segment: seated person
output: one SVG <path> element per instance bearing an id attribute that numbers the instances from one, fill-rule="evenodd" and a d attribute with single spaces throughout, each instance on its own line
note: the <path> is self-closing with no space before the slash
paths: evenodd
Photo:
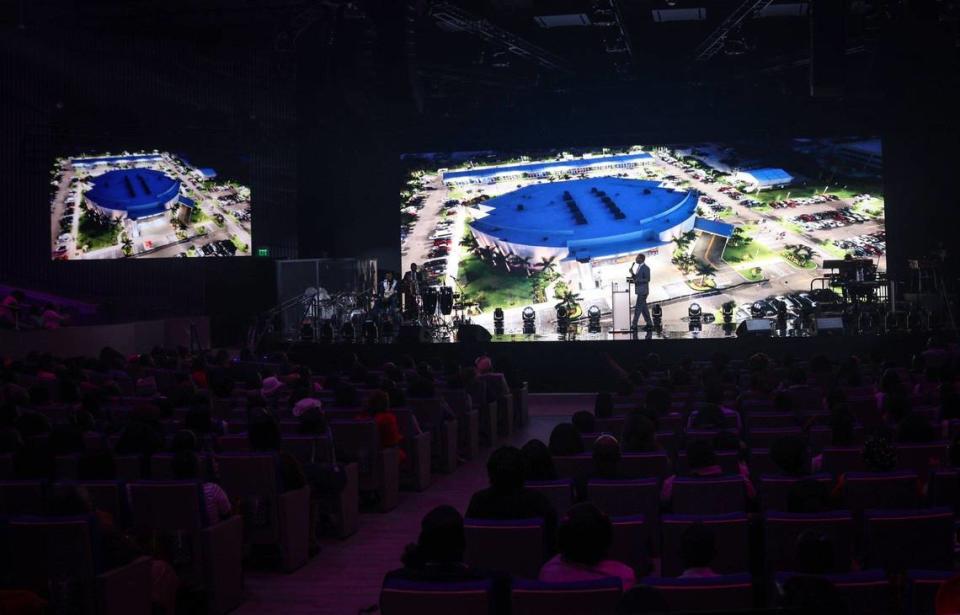
<path id="1" fill-rule="evenodd" d="M 550 434 L 549 443 L 549 447 L 550 451 L 553 456 L 567 456 L 576 455 L 584 452 L 584 447 L 580 432 L 572 423 L 560 423 L 554 427 Z"/>
<path id="2" fill-rule="evenodd" d="M 574 505 L 563 518 L 557 532 L 558 548 L 559 553 L 542 566 L 538 580 L 555 583 L 585 581 L 609 577 L 620 578 L 623 589 L 628 589 L 636 583 L 635 573 L 631 567 L 618 561 L 605 558 L 612 542 L 613 528 L 608 517 L 593 504 L 584 502 Z"/>
<path id="3" fill-rule="evenodd" d="M 772 443 L 770 450 L 770 456 L 782 475 L 794 477 L 804 476 L 808 474 L 807 447 L 803 439 L 796 436 L 785 436 L 777 439 Z"/>
<path id="4" fill-rule="evenodd" d="M 524 461 L 522 453 L 514 447 L 504 446 L 493 452 L 487 463 L 487 470 L 490 486 L 473 494 L 466 512 L 466 517 L 471 518 L 505 520 L 538 518 L 543 520 L 545 553 L 549 553 L 553 547 L 557 521 L 557 513 L 552 504 L 543 494 L 524 487 Z"/>
<path id="5" fill-rule="evenodd" d="M 248 438 L 251 451 L 258 452 L 271 452 L 276 454 L 279 466 L 281 487 L 284 492 L 300 489 L 306 485 L 306 479 L 302 466 L 298 460 L 288 452 L 281 449 L 282 440 L 279 425 L 275 418 L 266 411 L 261 410 L 251 415 L 251 420 L 248 426 Z"/>
<path id="6" fill-rule="evenodd" d="M 655 425 L 649 418 L 637 412 L 632 412 L 626 416 L 622 435 L 621 444 L 623 451 L 636 453 L 649 452 L 658 452 L 663 450 L 656 439 Z"/>
<path id="7" fill-rule="evenodd" d="M 358 415 L 357 419 L 367 419 L 372 418 L 376 424 L 379 435 L 381 449 L 398 447 L 400 465 L 403 465 L 407 459 L 407 455 L 400 446 L 404 437 L 399 427 L 396 414 L 390 409 L 390 399 L 387 393 L 377 390 L 370 395 L 367 401 L 366 414 Z"/>
<path id="8" fill-rule="evenodd" d="M 594 415 L 587 411 L 577 411 L 572 417 L 571 422 L 581 434 L 596 433 L 597 429 Z"/>
<path id="9" fill-rule="evenodd" d="M 716 556 L 715 534 L 711 528 L 699 522 L 688 527 L 681 536 L 680 555 L 683 568 L 680 578 L 702 578 L 720 576 L 709 567 Z"/>
<path id="10" fill-rule="evenodd" d="M 202 486 L 204 497 L 204 509 L 208 525 L 212 526 L 231 516 L 232 508 L 229 498 L 223 489 L 214 482 L 203 482 Z M 193 451 L 181 450 L 174 453 L 172 461 L 172 472 L 175 480 L 200 480 L 200 467 L 197 455 Z"/>
<path id="11" fill-rule="evenodd" d="M 588 499 L 588 482 L 592 479 L 614 479 L 621 478 L 620 467 L 622 456 L 619 442 L 612 436 L 608 434 L 602 434 L 595 442 L 592 450 L 593 470 L 587 474 L 577 477 L 575 487 L 578 500 L 584 501 Z"/>
<path id="12" fill-rule="evenodd" d="M 722 468 L 717 464 L 713 446 L 708 440 L 696 440 L 687 445 L 687 451 L 688 474 L 693 477 L 716 477 L 724 475 Z M 747 499 L 752 500 L 756 498 L 756 491 L 749 478 L 748 468 L 743 464 L 739 464 L 739 473 L 744 482 Z M 676 475 L 665 478 L 661 492 L 661 499 L 665 504 L 670 502 L 672 498 L 672 490 Z"/>
<path id="13" fill-rule="evenodd" d="M 555 480 L 557 476 L 553 461 L 552 456 L 547 446 L 541 441 L 537 439 L 531 439 L 520 449 L 524 459 L 524 475 L 526 481 L 544 481 Z"/>

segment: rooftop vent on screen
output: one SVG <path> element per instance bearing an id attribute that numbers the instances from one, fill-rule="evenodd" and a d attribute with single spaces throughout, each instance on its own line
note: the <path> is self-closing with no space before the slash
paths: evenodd
<path id="1" fill-rule="evenodd" d="M 657 22 L 694 21 L 706 20 L 706 9 L 701 7 L 699 8 L 680 8 L 654 9 L 651 11 L 653 20 Z"/>
<path id="2" fill-rule="evenodd" d="M 591 26 L 591 20 L 586 14 L 580 13 L 576 14 L 542 15 L 533 16 L 535 21 L 541 28 Z"/>

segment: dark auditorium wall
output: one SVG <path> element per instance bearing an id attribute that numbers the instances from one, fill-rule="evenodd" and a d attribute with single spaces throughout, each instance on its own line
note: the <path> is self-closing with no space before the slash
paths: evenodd
<path id="1" fill-rule="evenodd" d="M 100 301 L 109 317 L 151 318 L 167 314 L 214 312 L 214 341 L 233 341 L 253 314 L 269 305 L 273 296 L 273 263 L 265 259 L 170 259 L 91 262 L 50 262 L 49 255 L 48 179 L 54 157 L 84 151 L 156 148 L 177 152 L 252 187 L 254 247 L 268 247 L 273 256 L 296 256 L 296 215 L 292 77 L 280 75 L 272 49 L 272 33 L 258 33 L 255 23 L 217 24 L 196 14 L 156 13 L 121 4 L 38 2 L 25 4 L 24 28 L 16 28 L 9 13 L 0 22 L 0 89 L 0 180 L 4 188 L 0 234 L 0 280 Z"/>

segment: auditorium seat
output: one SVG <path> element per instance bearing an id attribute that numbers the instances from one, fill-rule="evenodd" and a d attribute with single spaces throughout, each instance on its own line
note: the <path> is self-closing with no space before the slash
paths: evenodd
<path id="1" fill-rule="evenodd" d="M 458 420 L 451 418 L 453 412 L 442 398 L 407 398 L 407 405 L 413 413 L 422 429 L 432 434 L 431 443 L 432 467 L 440 473 L 449 474 L 457 468 L 458 450 Z"/>
<path id="2" fill-rule="evenodd" d="M 568 478 L 560 478 L 562 479 L 543 481 L 526 481 L 525 486 L 529 489 L 536 491 L 544 495 L 553 505 L 558 514 L 562 515 L 569 509 L 573 502 L 573 481 Z"/>
<path id="3" fill-rule="evenodd" d="M 608 515 L 615 516 L 642 514 L 654 525 L 660 501 L 660 481 L 656 478 L 645 478 L 643 479 L 590 479 L 587 484 L 587 498 Z"/>
<path id="4" fill-rule="evenodd" d="M 903 611 L 904 615 L 934 615 L 936 596 L 942 584 L 958 574 L 952 570 L 933 571 L 927 570 L 910 570 L 906 572 Z"/>
<path id="5" fill-rule="evenodd" d="M 44 513 L 46 508 L 45 498 L 46 494 L 45 484 L 38 480 L 9 480 L 0 482 L 0 515 L 6 516 L 27 515 L 40 515 Z"/>
<path id="6" fill-rule="evenodd" d="M 664 452 L 652 452 L 650 453 L 624 453 L 621 458 L 619 469 L 621 476 L 632 478 L 647 478 L 651 477 L 664 478 L 669 475 L 671 466 L 669 457 Z"/>
<path id="7" fill-rule="evenodd" d="M 149 532 L 173 551 L 172 560 L 178 575 L 185 586 L 205 589 L 208 612 L 216 614 L 225 613 L 237 607 L 243 599 L 243 576 L 242 567 L 244 526 L 241 516 L 233 516 L 212 526 L 207 526 L 203 512 L 203 494 L 201 485 L 194 481 L 134 481 L 127 486 L 133 527 L 139 532 Z"/>
<path id="8" fill-rule="evenodd" d="M 479 569 L 507 573 L 520 578 L 537 579 L 544 557 L 543 521 L 539 519 L 495 520 L 466 518 L 464 522 L 466 543 L 465 562 Z"/>
<path id="9" fill-rule="evenodd" d="M 442 396 L 456 416 L 458 425 L 458 451 L 468 460 L 476 457 L 479 453 L 479 429 L 480 425 L 479 412 L 474 407 L 470 394 L 462 389 L 446 389 L 441 391 Z"/>
<path id="10" fill-rule="evenodd" d="M 430 484 L 432 480 L 432 434 L 428 431 L 419 431 L 416 419 L 411 411 L 406 408 L 393 409 L 399 429 L 403 436 L 400 446 L 407 455 L 407 462 L 401 466 L 400 483 L 404 488 L 409 488 L 419 492 L 425 490 Z"/>
<path id="11" fill-rule="evenodd" d="M 610 615 L 615 611 L 622 592 L 621 581 L 617 578 L 602 578 L 596 580 L 562 583 L 550 583 L 532 580 L 518 579 L 514 581 L 511 594 L 512 615 L 581 615 L 585 613 L 594 613 L 600 615 Z"/>
<path id="12" fill-rule="evenodd" d="M 671 505 L 674 514 L 704 515 L 723 514 L 733 512 L 741 512 L 745 510 L 747 495 L 744 479 L 739 476 L 724 476 L 715 478 L 699 477 L 678 477 L 673 481 Z"/>
<path id="13" fill-rule="evenodd" d="M 887 615 L 895 612 L 896 594 L 883 570 L 866 570 L 856 572 L 822 575 L 825 579 L 831 582 L 845 602 L 850 612 L 865 615 Z M 799 575 L 789 572 L 781 572 L 776 575 L 775 581 L 780 590 L 789 579 Z"/>
<path id="14" fill-rule="evenodd" d="M 788 427 L 786 428 L 754 428 L 749 431 L 746 440 L 747 444 L 752 448 L 770 449 L 775 441 L 781 438 L 788 437 L 806 439 L 802 430 L 798 427 Z"/>
<path id="15" fill-rule="evenodd" d="M 468 392 L 474 407 L 478 412 L 479 422 L 479 438 L 481 446 L 490 447 L 494 445 L 498 439 L 497 427 L 499 423 L 498 418 L 498 404 L 493 401 L 488 401 L 487 394 L 487 386 L 484 380 L 477 377 L 469 386 Z"/>
<path id="16" fill-rule="evenodd" d="M 789 429 L 797 426 L 797 417 L 792 413 L 784 413 L 765 412 L 761 413 L 753 413 L 746 416 L 745 419 L 748 429 L 752 430 L 757 429 Z"/>
<path id="17" fill-rule="evenodd" d="M 949 468 L 935 470 L 931 473 L 929 485 L 929 501 L 932 506 L 948 507 L 956 512 L 960 509 L 960 477 L 960 473 L 957 469 Z"/>
<path id="18" fill-rule="evenodd" d="M 379 603 L 381 615 L 447 615 L 453 613 L 460 615 L 489 615 L 493 612 L 492 605 L 492 582 L 488 580 L 462 581 L 446 583 L 415 581 L 387 578 L 381 590 Z"/>
<path id="19" fill-rule="evenodd" d="M 616 416 L 608 418 L 595 418 L 595 428 L 597 433 L 607 433 L 612 435 L 619 440 L 622 436 L 623 430 L 625 423 L 625 417 L 621 416 Z"/>
<path id="20" fill-rule="evenodd" d="M 796 546 L 798 537 L 807 530 L 821 534 L 830 539 L 835 549 L 834 572 L 847 572 L 851 569 L 855 528 L 850 511 L 840 511 L 821 513 L 791 513 L 776 511 L 764 512 L 764 552 L 768 570 L 796 570 Z"/>
<path id="21" fill-rule="evenodd" d="M 497 434 L 501 437 L 509 437 L 512 433 L 514 428 L 513 413 L 513 396 L 502 373 L 492 372 L 480 375 L 477 379 L 485 383 L 486 391 L 486 400 L 494 404 L 497 412 Z"/>
<path id="22" fill-rule="evenodd" d="M 819 473 L 814 475 L 799 477 L 776 475 L 762 475 L 758 482 L 758 492 L 763 510 L 786 511 L 789 491 L 796 482 L 807 479 L 815 480 L 823 484 L 828 492 L 833 484 L 833 479 L 831 475 L 826 473 Z"/>
<path id="23" fill-rule="evenodd" d="M 513 396 L 514 420 L 515 424 L 518 428 L 527 426 L 529 423 L 529 386 L 527 382 L 523 382 L 521 386 L 512 388 L 511 392 Z"/>
<path id="24" fill-rule="evenodd" d="M 30 518 L 14 518 L 7 521 L 4 530 L 7 547 L 0 555 L 5 561 L 2 566 L 8 576 L 5 580 L 7 587 L 29 590 L 48 600 L 51 612 L 97 615 L 125 615 L 133 613 L 149 613 L 151 609 L 151 560 L 147 557 L 139 557 L 125 565 L 108 570 L 101 568 L 97 521 L 94 516 L 72 516 L 68 517 Z"/>
<path id="25" fill-rule="evenodd" d="M 739 451 L 732 451 L 723 450 L 715 452 L 716 465 L 719 465 L 724 474 L 732 475 L 739 473 Z M 690 472 L 686 451 L 680 451 L 677 455 L 677 471 L 680 476 L 688 476 Z"/>
<path id="26" fill-rule="evenodd" d="M 838 476 L 848 472 L 863 472 L 865 468 L 861 446 L 852 446 L 838 447 L 828 446 L 822 450 L 822 470 Z"/>
<path id="27" fill-rule="evenodd" d="M 754 607 L 754 601 L 752 580 L 750 574 L 737 574 L 712 577 L 684 578 L 650 577 L 642 579 L 641 583 L 657 589 L 665 600 L 671 611 L 680 612 L 711 611 L 715 612 L 728 611 L 743 611 Z"/>
<path id="28" fill-rule="evenodd" d="M 593 471 L 593 462 L 591 454 L 587 452 L 575 455 L 558 455 L 553 457 L 554 467 L 558 478 L 574 478 L 586 475 Z"/>
<path id="29" fill-rule="evenodd" d="M 393 509 L 397 505 L 399 486 L 399 451 L 394 448 L 381 449 L 379 445 L 379 437 L 375 424 L 372 420 L 355 421 L 331 421 L 330 426 L 333 437 L 337 459 L 342 462 L 356 461 L 359 467 L 360 491 L 375 494 L 378 508 L 385 512 Z"/>
<path id="30" fill-rule="evenodd" d="M 922 510 L 867 510 L 864 514 L 864 537 L 865 559 L 871 567 L 882 568 L 892 572 L 902 572 L 907 569 L 950 570 L 953 566 L 955 517 L 952 509 L 939 508 Z"/>
<path id="31" fill-rule="evenodd" d="M 661 575 L 669 577 L 678 576 L 684 571 L 680 556 L 683 533 L 691 526 L 699 522 L 710 528 L 715 536 L 716 556 L 710 565 L 711 569 L 722 574 L 735 574 L 749 571 L 749 534 L 748 519 L 745 513 L 736 512 L 722 515 L 687 515 L 665 514 L 660 521 L 660 532 L 662 537 L 661 558 Z"/>
<path id="32" fill-rule="evenodd" d="M 126 494 L 123 484 L 118 481 L 108 480 L 98 481 L 71 481 L 54 483 L 53 489 L 71 485 L 75 485 L 85 490 L 89 496 L 91 502 L 95 509 L 110 514 L 116 527 L 127 527 L 129 523 L 129 515 Z"/>
<path id="33" fill-rule="evenodd" d="M 307 563 L 309 542 L 310 495 L 309 487 L 284 492 L 280 483 L 280 472 L 276 455 L 271 453 L 233 453 L 218 455 L 216 459 L 222 486 L 232 501 L 240 503 L 244 521 L 245 544 L 249 546 L 267 546 L 279 549 L 281 556 L 281 566 L 288 573 Z"/>
<path id="34" fill-rule="evenodd" d="M 941 467 L 947 463 L 948 442 L 941 441 L 937 442 L 918 444 L 900 444 L 896 445 L 897 457 L 897 468 L 901 470 L 909 470 L 914 472 L 919 476 L 926 479 L 932 469 Z"/>
<path id="35" fill-rule="evenodd" d="M 849 472 L 845 474 L 842 495 L 844 506 L 853 511 L 862 511 L 866 509 L 895 509 L 916 508 L 919 499 L 917 474 L 908 471 L 878 472 Z"/>
<path id="36" fill-rule="evenodd" d="M 613 541 L 606 557 L 630 565 L 636 571 L 645 572 L 650 566 L 650 557 L 658 552 L 650 525 L 643 515 L 630 515 L 626 516 L 614 516 L 610 518 L 613 529 Z"/>

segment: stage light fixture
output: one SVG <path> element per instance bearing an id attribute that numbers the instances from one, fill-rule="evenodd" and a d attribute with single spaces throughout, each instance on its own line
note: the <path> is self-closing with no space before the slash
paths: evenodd
<path id="1" fill-rule="evenodd" d="M 652 321 L 655 328 L 659 329 L 662 326 L 663 310 L 660 304 L 655 304 L 650 309 Z"/>
<path id="2" fill-rule="evenodd" d="M 732 323 L 734 314 L 735 304 L 732 302 L 725 302 L 721 307 L 721 312 L 723 323 L 728 324 Z"/>
<path id="3" fill-rule="evenodd" d="M 690 304 L 688 308 L 688 316 L 691 321 L 695 321 L 699 322 L 702 317 L 702 307 L 697 303 L 695 302 Z"/>
<path id="4" fill-rule="evenodd" d="M 601 329 L 600 321 L 601 315 L 601 310 L 597 305 L 592 305 L 587 309 L 588 323 L 588 333 L 600 333 Z"/>
<path id="5" fill-rule="evenodd" d="M 502 308 L 497 307 L 494 311 L 493 317 L 494 329 L 494 335 L 503 335 L 505 330 L 504 325 L 504 313 Z"/>
<path id="6" fill-rule="evenodd" d="M 765 307 L 762 302 L 757 301 L 752 304 L 750 308 L 751 316 L 753 318 L 763 318 L 764 314 Z"/>
<path id="7" fill-rule="evenodd" d="M 523 333 L 526 335 L 530 335 L 534 334 L 536 330 L 536 326 L 535 322 L 536 318 L 536 312 L 532 307 L 528 306 L 522 310 L 521 316 L 523 323 Z"/>
<path id="8" fill-rule="evenodd" d="M 556 315 L 558 322 L 565 322 L 569 320 L 569 313 L 565 304 L 559 304 L 555 306 Z"/>

